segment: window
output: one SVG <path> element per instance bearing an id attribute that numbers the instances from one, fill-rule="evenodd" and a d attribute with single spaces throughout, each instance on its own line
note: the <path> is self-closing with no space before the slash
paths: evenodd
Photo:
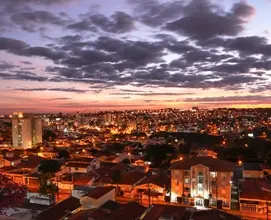
<path id="1" fill-rule="evenodd" d="M 189 179 L 187 178 L 185 178 L 184 182 L 185 184 L 189 184 Z"/>
<path id="2" fill-rule="evenodd" d="M 178 187 L 179 183 L 179 180 L 176 180 L 176 184 Z"/>
<path id="3" fill-rule="evenodd" d="M 211 179 L 212 178 L 216 178 L 216 172 L 210 172 Z"/>
<path id="4" fill-rule="evenodd" d="M 198 174 L 198 183 L 201 183 L 202 185 L 203 181 L 203 174 L 204 173 L 200 172 Z"/>

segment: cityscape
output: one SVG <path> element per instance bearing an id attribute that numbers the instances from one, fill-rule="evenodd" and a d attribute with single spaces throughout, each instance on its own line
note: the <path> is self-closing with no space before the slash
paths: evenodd
<path id="1" fill-rule="evenodd" d="M 57 0 L 0 0 L 0 85 L 1 89 L 0 110 L 0 220 L 205 220 L 271 220 L 271 31 L 269 23 L 271 8 L 271 0 Z"/>

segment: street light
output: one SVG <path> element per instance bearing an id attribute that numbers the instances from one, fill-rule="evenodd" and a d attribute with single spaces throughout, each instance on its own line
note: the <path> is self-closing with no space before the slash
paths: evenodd
<path id="1" fill-rule="evenodd" d="M 240 160 L 239 159 L 238 163 L 241 167 L 242 164 L 242 161 Z"/>

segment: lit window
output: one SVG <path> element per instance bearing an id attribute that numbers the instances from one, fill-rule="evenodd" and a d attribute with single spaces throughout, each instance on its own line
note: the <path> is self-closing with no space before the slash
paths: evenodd
<path id="1" fill-rule="evenodd" d="M 216 177 L 216 172 L 210 172 L 211 177 L 214 178 Z"/>
<path id="2" fill-rule="evenodd" d="M 184 181 L 186 185 L 187 184 L 189 183 L 189 179 L 187 178 L 186 177 Z"/>

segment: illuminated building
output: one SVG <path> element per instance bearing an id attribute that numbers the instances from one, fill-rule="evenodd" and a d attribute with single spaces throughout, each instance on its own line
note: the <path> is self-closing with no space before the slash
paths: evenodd
<path id="1" fill-rule="evenodd" d="M 21 113 L 19 114 L 14 114 L 12 118 L 12 139 L 13 147 L 20 148 L 31 148 L 35 146 L 37 144 L 42 142 L 42 119 L 38 118 L 33 118 L 33 116 L 28 114 L 29 115 L 24 115 Z"/>
<path id="2" fill-rule="evenodd" d="M 206 205 L 206 200 L 211 206 L 215 206 L 217 203 L 217 201 L 222 201 L 222 207 L 226 209 L 230 209 L 231 197 L 231 181 L 233 173 L 233 164 L 229 162 L 208 157 L 194 157 L 192 158 L 178 161 L 171 166 L 171 199 L 173 202 L 178 200 L 183 197 L 186 204 L 193 204 L 197 206 L 202 206 Z"/>

